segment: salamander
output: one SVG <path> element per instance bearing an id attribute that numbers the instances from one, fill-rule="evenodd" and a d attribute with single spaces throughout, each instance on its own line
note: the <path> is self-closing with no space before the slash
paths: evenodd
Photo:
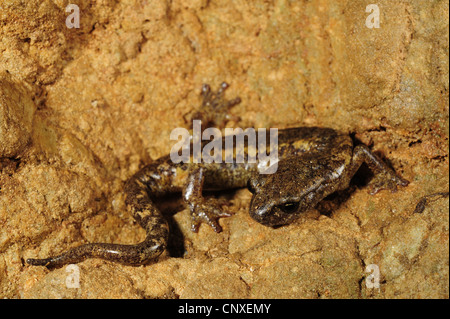
<path id="1" fill-rule="evenodd" d="M 169 232 L 168 222 L 154 204 L 159 197 L 171 193 L 180 193 L 191 214 L 191 230 L 197 232 L 202 223 L 209 224 L 217 233 L 222 230 L 218 219 L 232 215 L 222 209 L 223 203 L 216 198 L 203 198 L 203 191 L 212 189 L 247 188 L 253 193 L 249 210 L 250 216 L 257 222 L 270 227 L 285 225 L 293 222 L 306 211 L 313 208 L 327 196 L 337 191 L 346 189 L 359 167 L 364 163 L 374 172 L 374 177 L 370 185 L 371 193 L 375 194 L 382 189 L 396 191 L 398 186 L 408 186 L 408 181 L 400 177 L 364 145 L 354 145 L 352 138 L 347 134 L 342 134 L 331 128 L 311 127 L 299 127 L 278 130 L 278 149 L 277 170 L 271 174 L 263 174 L 258 168 L 258 163 L 239 162 L 207 163 L 203 161 L 196 163 L 189 161 L 174 163 L 169 155 L 158 159 L 138 171 L 125 183 L 126 204 L 132 215 L 146 232 L 146 238 L 138 244 L 130 245 L 107 243 L 89 243 L 69 250 L 57 256 L 40 259 L 27 259 L 27 264 L 44 266 L 51 268 L 71 263 L 77 263 L 89 258 L 99 258 L 129 265 L 141 265 L 155 260 L 167 247 Z M 191 118 L 200 119 L 203 123 L 220 125 L 229 118 L 226 110 L 240 102 L 240 98 L 225 100 L 224 93 L 229 84 L 223 83 L 217 91 L 212 91 L 208 85 L 204 85 L 202 89 L 203 100 L 200 109 L 192 114 Z"/>

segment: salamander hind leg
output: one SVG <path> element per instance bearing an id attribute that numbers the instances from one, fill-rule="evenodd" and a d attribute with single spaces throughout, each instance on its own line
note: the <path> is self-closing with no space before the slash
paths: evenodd
<path id="1" fill-rule="evenodd" d="M 228 111 L 231 107 L 240 103 L 241 101 L 240 97 L 237 97 L 231 100 L 225 100 L 224 94 L 229 85 L 225 82 L 223 82 L 217 91 L 212 91 L 208 84 L 203 84 L 201 93 L 202 97 L 202 103 L 200 108 L 187 115 L 186 121 L 192 128 L 193 120 L 202 120 L 202 127 L 209 127 L 214 126 L 219 128 L 223 128 L 228 120 L 238 121 L 239 117 L 231 115 Z"/>
<path id="2" fill-rule="evenodd" d="M 225 202 L 212 198 L 207 199 L 203 198 L 202 193 L 204 178 L 204 168 L 200 167 L 196 167 L 191 169 L 186 186 L 183 192 L 183 198 L 191 212 L 191 230 L 194 232 L 198 232 L 201 223 L 205 223 L 211 226 L 215 232 L 221 232 L 222 228 L 218 222 L 218 219 L 222 217 L 229 217 L 233 215 L 222 210 L 222 206 L 227 204 Z"/>
<path id="3" fill-rule="evenodd" d="M 146 230 L 146 238 L 142 242 L 135 245 L 127 245 L 107 243 L 92 243 L 83 245 L 69 250 L 57 256 L 43 259 L 27 259 L 26 262 L 31 265 L 44 266 L 51 268 L 60 267 L 66 264 L 77 263 L 89 258 L 99 258 L 124 264 L 136 266 L 148 263 L 156 258 L 166 249 L 169 231 L 167 222 L 151 201 L 146 190 L 146 185 L 139 180 L 142 174 L 138 173 L 127 182 L 125 189 L 127 195 L 126 202 L 130 208 L 133 216 L 142 227 Z"/>

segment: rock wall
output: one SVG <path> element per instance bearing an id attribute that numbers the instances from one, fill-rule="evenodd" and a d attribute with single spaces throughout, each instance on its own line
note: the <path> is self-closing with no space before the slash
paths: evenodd
<path id="1" fill-rule="evenodd" d="M 449 1 L 402 1 L 378 0 L 380 28 L 368 28 L 374 21 L 366 11 L 367 1 L 319 1 L 131 0 L 71 0 L 79 7 L 80 28 L 68 28 L 76 22 L 67 0 L 0 1 L 0 296 L 10 298 L 352 298 L 449 298 L 449 197 L 431 197 L 421 214 L 413 212 L 421 197 L 438 192 L 448 192 L 449 82 Z M 331 127 L 349 133 L 381 155 L 411 184 L 395 193 L 368 194 L 365 170 L 347 193 L 337 196 L 326 214 L 313 210 L 292 225 L 272 229 L 256 224 L 247 214 L 251 194 L 245 189 L 230 195 L 234 216 L 220 221 L 224 231 L 218 235 L 204 225 L 197 234 L 191 234 L 188 210 L 168 217 L 174 230 L 169 250 L 157 263 L 140 267 L 129 267 L 94 259 L 79 264 L 80 288 L 67 288 L 67 268 L 53 270 L 24 264 L 25 258 L 49 256 L 86 242 L 134 243 L 145 236 L 126 210 L 122 191 L 124 182 L 143 165 L 169 152 L 172 144 L 168 137 L 173 128 L 185 126 L 183 116 L 199 106 L 201 84 L 208 83 L 215 87 L 224 80 L 231 84 L 227 96 L 241 96 L 242 102 L 231 110 L 242 120 L 229 126 L 284 127 L 311 125 Z M 377 265 L 380 275 L 380 288 L 367 287 L 371 272 L 365 271 L 368 265 Z"/>

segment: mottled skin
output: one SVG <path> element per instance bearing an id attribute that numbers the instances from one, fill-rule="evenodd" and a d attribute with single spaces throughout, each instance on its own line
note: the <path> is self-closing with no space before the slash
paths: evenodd
<path id="1" fill-rule="evenodd" d="M 174 164 L 167 155 L 144 167 L 128 180 L 125 186 L 126 202 L 133 216 L 146 231 L 148 237 L 142 242 L 135 245 L 125 245 L 101 243 L 86 244 L 70 250 L 58 256 L 44 259 L 27 259 L 28 264 L 57 267 L 95 257 L 130 265 L 141 265 L 153 260 L 166 249 L 169 232 L 168 223 L 155 206 L 152 200 L 168 193 L 181 192 L 184 200 L 191 212 L 192 220 L 192 231 L 197 232 L 201 223 L 209 224 L 216 232 L 222 231 L 217 219 L 231 215 L 222 210 L 223 203 L 216 199 L 205 199 L 202 195 L 203 190 L 237 188 L 248 187 L 253 194 L 249 212 L 251 217 L 265 226 L 277 226 L 291 223 L 307 210 L 313 208 L 329 194 L 347 188 L 351 179 L 364 161 L 376 175 L 371 185 L 371 192 L 375 193 L 382 189 L 396 190 L 397 185 L 406 186 L 409 182 L 399 177 L 364 145 L 354 146 L 351 138 L 332 129 L 312 127 L 298 127 L 279 131 L 278 140 L 278 170 L 273 174 L 259 174 L 256 164 L 242 163 L 184 163 Z M 209 86 L 204 85 L 202 90 L 203 100 L 200 111 L 193 114 L 189 119 L 199 119 L 208 124 L 216 123 L 220 125 L 229 118 L 227 114 L 228 108 L 240 102 L 239 98 L 229 101 L 223 99 L 223 93 L 228 86 L 225 82 L 217 92 L 211 92 Z"/>

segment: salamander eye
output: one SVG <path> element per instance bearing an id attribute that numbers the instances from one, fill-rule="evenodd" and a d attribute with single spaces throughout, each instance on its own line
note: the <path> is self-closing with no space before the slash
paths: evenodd
<path id="1" fill-rule="evenodd" d="M 279 206 L 279 207 L 284 213 L 291 214 L 297 212 L 297 211 L 299 207 L 299 202 L 291 202 Z"/>

